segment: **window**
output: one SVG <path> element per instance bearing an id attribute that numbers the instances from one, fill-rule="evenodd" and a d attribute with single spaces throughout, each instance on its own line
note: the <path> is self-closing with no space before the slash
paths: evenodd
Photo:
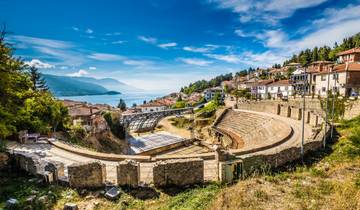
<path id="1" fill-rule="evenodd" d="M 326 81 L 326 75 L 321 75 L 321 81 Z"/>
<path id="2" fill-rule="evenodd" d="M 322 92 L 326 92 L 326 88 L 324 87 L 322 87 Z"/>

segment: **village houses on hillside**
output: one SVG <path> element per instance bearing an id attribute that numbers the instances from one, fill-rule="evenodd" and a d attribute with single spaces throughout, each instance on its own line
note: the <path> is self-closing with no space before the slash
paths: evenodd
<path id="1" fill-rule="evenodd" d="M 273 68 L 269 69 L 265 73 L 263 69 L 259 69 L 254 72 L 249 73 L 248 76 L 236 77 L 231 81 L 224 81 L 222 85 L 223 89 L 225 85 L 234 89 L 248 89 L 254 97 L 266 99 L 269 98 L 278 98 L 287 97 L 295 95 L 302 95 L 305 90 L 305 95 L 318 96 L 325 97 L 327 94 L 329 84 L 329 89 L 337 92 L 342 96 L 351 97 L 358 96 L 360 92 L 360 48 L 354 48 L 349 50 L 338 53 L 336 62 L 328 61 L 317 61 L 310 63 L 307 67 L 303 67 L 300 63 L 291 63 L 281 68 Z M 266 74 L 268 79 L 260 79 L 259 76 Z M 287 77 L 289 79 L 283 79 Z"/>

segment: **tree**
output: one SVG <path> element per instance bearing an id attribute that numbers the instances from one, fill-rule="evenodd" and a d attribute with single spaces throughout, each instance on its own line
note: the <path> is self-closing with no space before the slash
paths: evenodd
<path id="1" fill-rule="evenodd" d="M 125 111 L 127 107 L 126 108 L 126 104 L 124 100 L 122 99 L 120 99 L 118 104 L 117 107 L 118 109 L 119 107 L 121 111 Z"/>
<path id="2" fill-rule="evenodd" d="M 30 78 L 31 82 L 32 80 L 32 89 L 35 91 L 47 91 L 48 89 L 48 88 L 45 81 L 41 76 L 41 75 L 38 71 L 38 69 L 34 66 L 30 66 L 29 70 Z"/>

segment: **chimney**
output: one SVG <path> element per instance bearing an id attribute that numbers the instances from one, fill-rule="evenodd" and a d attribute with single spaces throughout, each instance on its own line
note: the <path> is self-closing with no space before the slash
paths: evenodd
<path id="1" fill-rule="evenodd" d="M 93 109 L 91 105 L 90 107 L 90 115 L 94 114 L 93 113 Z"/>

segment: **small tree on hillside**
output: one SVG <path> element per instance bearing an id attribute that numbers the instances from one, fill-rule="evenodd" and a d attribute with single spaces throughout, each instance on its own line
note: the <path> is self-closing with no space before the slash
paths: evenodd
<path id="1" fill-rule="evenodd" d="M 124 100 L 122 99 L 120 99 L 118 104 L 117 107 L 118 109 L 119 107 L 121 111 L 125 111 L 127 107 L 126 108 L 126 104 Z"/>

